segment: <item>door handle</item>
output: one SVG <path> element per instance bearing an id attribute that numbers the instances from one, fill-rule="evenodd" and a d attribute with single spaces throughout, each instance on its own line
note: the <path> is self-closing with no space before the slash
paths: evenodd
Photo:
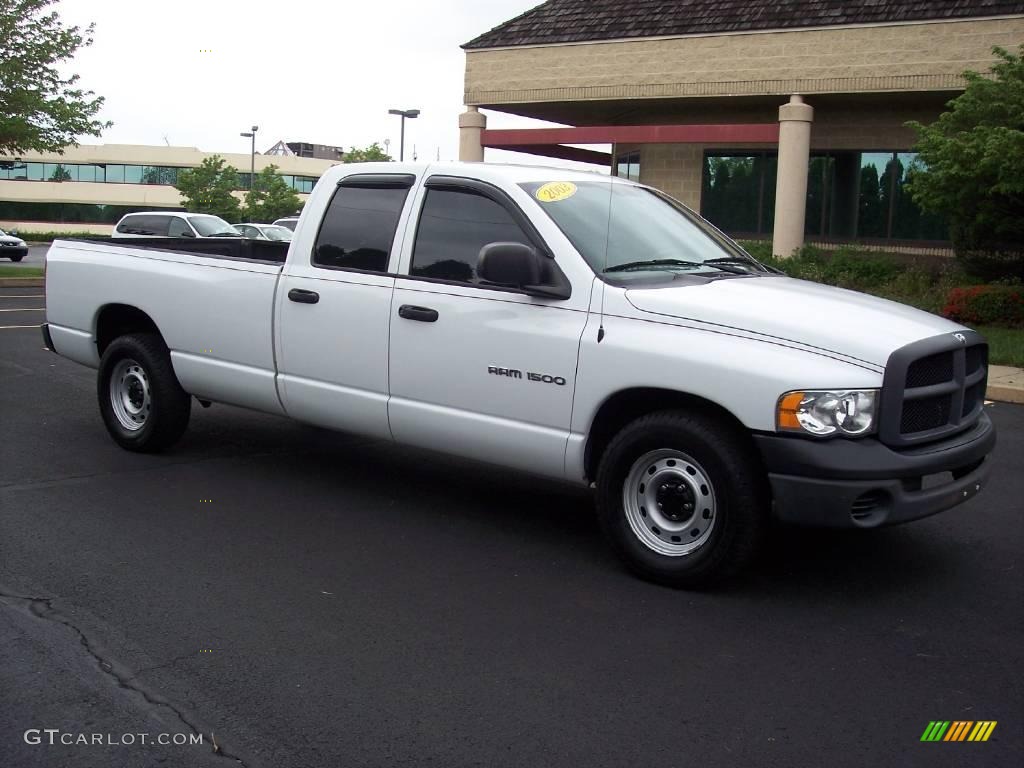
<path id="1" fill-rule="evenodd" d="M 411 305 L 402 305 L 399 309 L 399 316 L 406 319 L 424 322 L 436 322 L 439 316 L 438 312 L 433 309 Z"/>
<path id="2" fill-rule="evenodd" d="M 306 290 L 293 288 L 288 292 L 288 297 L 291 301 L 299 303 L 314 304 L 318 303 L 320 297 L 317 292 Z"/>

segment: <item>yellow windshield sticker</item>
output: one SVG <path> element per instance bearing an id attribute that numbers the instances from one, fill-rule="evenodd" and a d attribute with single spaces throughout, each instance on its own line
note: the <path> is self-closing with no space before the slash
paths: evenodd
<path id="1" fill-rule="evenodd" d="M 574 183 L 568 182 L 550 182 L 544 184 L 536 190 L 535 195 L 539 201 L 548 203 L 561 201 L 573 196 L 577 191 L 577 187 Z"/>

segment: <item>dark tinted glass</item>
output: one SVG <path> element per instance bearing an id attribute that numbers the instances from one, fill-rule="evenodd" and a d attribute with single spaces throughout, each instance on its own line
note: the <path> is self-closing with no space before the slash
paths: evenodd
<path id="1" fill-rule="evenodd" d="M 193 236 L 192 231 L 184 219 L 180 217 L 174 217 L 170 219 L 168 233 L 169 237 Z"/>
<path id="2" fill-rule="evenodd" d="M 330 203 L 317 238 L 312 263 L 316 266 L 385 272 L 398 220 L 408 192 L 408 188 L 339 187 Z"/>
<path id="3" fill-rule="evenodd" d="M 117 228 L 117 232 L 142 235 L 159 236 L 168 237 L 170 217 L 164 216 L 156 216 L 140 215 L 127 217 Z"/>
<path id="4" fill-rule="evenodd" d="M 491 199 L 470 192 L 430 189 L 427 194 L 419 222 L 410 274 L 417 276 L 473 283 L 478 282 L 476 267 L 480 251 L 485 245 L 495 242 L 514 242 L 531 245 L 530 241 L 505 208 Z"/>

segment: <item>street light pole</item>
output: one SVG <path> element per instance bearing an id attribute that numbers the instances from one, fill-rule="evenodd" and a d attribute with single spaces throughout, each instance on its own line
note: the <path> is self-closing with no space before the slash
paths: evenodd
<path id="1" fill-rule="evenodd" d="M 252 191 L 254 184 L 255 174 L 254 170 L 255 146 L 255 142 L 256 134 L 259 126 L 253 125 L 250 132 L 241 132 L 239 136 L 251 138 L 251 152 L 250 175 L 250 183 L 249 190 Z"/>
<path id="2" fill-rule="evenodd" d="M 414 119 L 420 115 L 420 109 L 401 110 L 397 109 L 389 109 L 389 114 L 400 116 L 401 120 L 400 141 L 400 161 L 404 161 L 404 145 L 405 123 L 405 118 Z"/>

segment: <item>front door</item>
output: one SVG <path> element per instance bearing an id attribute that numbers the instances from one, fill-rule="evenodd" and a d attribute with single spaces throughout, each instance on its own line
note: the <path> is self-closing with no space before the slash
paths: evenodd
<path id="1" fill-rule="evenodd" d="M 396 283 L 391 312 L 390 380 L 391 398 L 389 409 L 392 431 L 396 440 L 563 478 L 580 337 L 587 319 L 587 296 L 573 296 L 569 301 L 531 297 L 506 289 L 481 285 L 475 270 L 481 247 L 493 242 L 519 242 L 545 249 L 528 220 L 506 195 L 480 182 L 467 180 L 462 187 L 448 176 L 443 184 L 428 181 L 421 193 L 422 205 L 412 244 Z"/>

